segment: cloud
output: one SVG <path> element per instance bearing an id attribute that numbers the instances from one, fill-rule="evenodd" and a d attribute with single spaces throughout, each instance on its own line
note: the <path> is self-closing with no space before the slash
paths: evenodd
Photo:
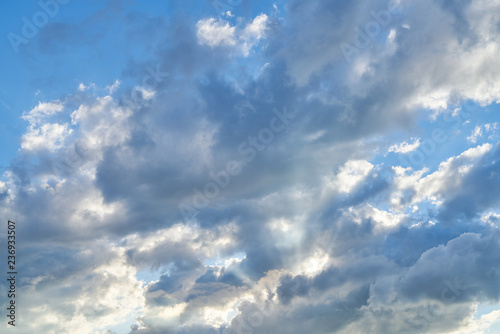
<path id="1" fill-rule="evenodd" d="M 366 161 L 349 161 L 342 167 L 337 175 L 335 185 L 334 183 L 333 187 L 340 192 L 350 193 L 368 174 L 372 169 L 373 165 Z"/>
<path id="2" fill-rule="evenodd" d="M 197 25 L 197 33 L 200 43 L 208 45 L 212 47 L 223 45 L 236 45 L 235 32 L 235 27 L 230 26 L 229 22 L 220 20 L 216 20 L 215 18 L 208 18 L 210 19 L 200 20 Z"/>
<path id="3" fill-rule="evenodd" d="M 105 88 L 108 90 L 109 94 L 113 94 L 120 86 L 121 82 L 118 80 L 116 80 L 114 84 L 110 85 L 109 85 Z"/>
<path id="4" fill-rule="evenodd" d="M 22 118 L 26 120 L 31 124 L 35 124 L 41 121 L 62 111 L 63 110 L 63 106 L 62 102 L 57 100 L 52 102 L 39 102 L 38 105 L 28 112 L 23 114 Z"/>
<path id="5" fill-rule="evenodd" d="M 467 137 L 467 141 L 474 144 L 475 143 L 482 137 L 484 133 L 488 133 L 492 132 L 494 133 L 498 127 L 498 123 L 488 123 L 490 124 L 478 125 L 476 126 L 472 132 L 470 136 Z"/>
<path id="6" fill-rule="evenodd" d="M 123 249 L 110 247 L 101 240 L 93 243 L 93 251 L 89 248 L 83 251 L 73 248 L 55 247 L 51 249 L 46 247 L 30 247 L 25 254 L 26 261 L 38 263 L 35 267 L 26 267 L 25 273 L 18 286 L 24 292 L 24 296 L 20 293 L 20 303 L 25 305 L 23 313 L 27 316 L 38 321 L 25 324 L 24 330 L 32 330 L 68 332 L 90 332 L 120 323 L 131 315 L 137 316 L 137 309 L 143 305 L 144 301 L 141 284 L 135 277 L 136 270 L 126 263 Z"/>
<path id="7" fill-rule="evenodd" d="M 413 143 L 409 143 L 405 141 L 400 144 L 396 144 L 390 147 L 388 151 L 389 152 L 399 153 L 406 154 L 412 152 L 416 150 L 420 147 L 420 138 L 412 138 Z"/>
<path id="8" fill-rule="evenodd" d="M 220 18 L 211 18 L 182 1 L 171 2 L 167 19 L 139 12 L 126 14 L 123 36 L 146 42 L 148 58 L 137 57 L 129 61 L 118 81 L 114 74 L 105 85 L 80 85 L 52 102 L 40 102 L 22 117 L 29 123 L 22 136 L 21 148 L 0 181 L 0 212 L 19 221 L 23 280 L 20 286 L 27 318 L 23 334 L 37 330 L 62 333 L 119 332 L 116 326 L 125 326 L 132 333 L 276 333 L 390 333 L 485 332 L 496 321 L 497 313 L 474 319 L 478 306 L 497 303 L 500 297 L 498 255 L 499 146 L 491 116 L 499 98 L 498 28 L 494 17 L 498 2 L 404 1 L 394 9 L 389 1 L 291 1 L 274 9 L 263 3 L 251 10 L 249 1 Z M 455 139 L 438 143 L 420 170 L 396 160 L 388 151 L 402 155 L 424 149 L 434 128 Z M 206 202 L 199 194 L 209 184 L 220 184 L 230 161 L 245 167 Z M 380 30 L 365 47 L 356 46 L 356 32 L 378 24 Z M 454 127 L 458 110 L 468 102 L 475 105 L 468 124 Z M 178 208 L 181 203 L 196 203 L 196 215 L 187 221 Z M 75 31 L 58 42 L 54 38 L 43 50 L 63 48 Z M 108 10 L 76 27 L 76 31 L 103 21 Z M 358 48 L 350 62 L 343 55 L 342 42 Z M 393 144 L 402 134 L 411 140 Z M 50 29 L 41 34 L 42 40 L 55 32 Z"/>
<path id="9" fill-rule="evenodd" d="M 210 46 L 211 48 L 229 46 L 233 47 L 247 57 L 252 49 L 259 41 L 261 39 L 265 37 L 265 33 L 267 29 L 268 17 L 266 14 L 260 14 L 244 27 L 239 27 L 231 26 L 229 22 L 221 19 L 209 18 L 198 21 L 197 26 L 197 36 L 200 44 Z"/>
<path id="10" fill-rule="evenodd" d="M 392 201 L 396 207 L 401 203 L 402 198 L 408 199 L 404 192 L 411 192 L 409 204 L 417 204 L 425 200 L 429 200 L 437 205 L 441 205 L 445 199 L 451 197 L 449 194 L 453 193 L 463 187 L 462 181 L 465 180 L 468 174 L 473 172 L 474 164 L 479 162 L 481 158 L 494 148 L 491 144 L 487 143 L 480 146 L 469 149 L 455 157 L 451 157 L 440 163 L 438 170 L 428 175 L 423 176 L 428 170 L 424 169 L 407 175 L 408 169 L 404 169 L 400 167 L 395 167 L 396 175 L 395 182 L 399 191 L 394 193 Z"/>
<path id="11" fill-rule="evenodd" d="M 55 123 L 53 124 L 44 124 L 37 128 L 31 125 L 29 132 L 26 133 L 22 138 L 21 148 L 30 151 L 41 150 L 45 149 L 54 151 L 62 147 L 64 139 L 69 135 L 70 135 L 72 131 L 67 124 L 61 124 Z"/>

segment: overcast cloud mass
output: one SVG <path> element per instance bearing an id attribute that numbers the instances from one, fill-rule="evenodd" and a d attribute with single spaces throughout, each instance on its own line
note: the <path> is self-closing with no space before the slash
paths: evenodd
<path id="1" fill-rule="evenodd" d="M 6 277 L 7 219 L 17 222 L 17 315 L 15 329 L 7 323 L 9 281 L 0 280 L 1 333 L 164 334 L 440 333 L 469 334 L 500 333 L 500 0 L 215 0 L 108 0 L 33 0 L 2 3 L 1 30 L 0 129 L 2 142 L 0 192 L 2 277 Z"/>

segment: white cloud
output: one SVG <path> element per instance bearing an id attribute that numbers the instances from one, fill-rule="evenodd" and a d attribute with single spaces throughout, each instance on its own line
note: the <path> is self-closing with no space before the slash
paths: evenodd
<path id="1" fill-rule="evenodd" d="M 112 145 L 118 145 L 122 144 L 129 138 L 130 126 L 127 119 L 132 115 L 132 111 L 128 108 L 119 106 L 110 95 L 101 98 L 97 98 L 96 101 L 89 105 L 83 104 L 71 114 L 72 124 L 78 125 L 81 134 L 85 142 L 88 147 L 97 149 Z"/>
<path id="2" fill-rule="evenodd" d="M 372 164 L 366 161 L 360 160 L 352 160 L 354 161 L 349 161 L 343 166 L 340 169 L 332 184 L 333 188 L 342 193 L 348 193 L 352 191 L 356 186 L 360 184 L 362 180 L 366 178 L 367 176 L 373 168 Z"/>
<path id="3" fill-rule="evenodd" d="M 230 26 L 229 22 L 219 19 L 218 21 L 214 18 L 200 20 L 197 24 L 197 34 L 199 41 L 202 45 L 207 45 L 211 47 L 221 46 L 228 45 L 236 45 L 235 31 L 235 27 Z"/>
<path id="4" fill-rule="evenodd" d="M 405 141 L 399 144 L 396 144 L 390 147 L 388 151 L 389 152 L 401 153 L 404 154 L 409 153 L 418 149 L 420 145 L 420 138 L 411 138 L 412 142 L 410 143 L 409 143 Z"/>
<path id="5" fill-rule="evenodd" d="M 376 233 L 387 233 L 387 230 L 395 228 L 403 221 L 406 216 L 404 214 L 381 210 L 369 204 L 364 205 L 355 207 L 351 207 L 346 210 L 346 215 L 356 223 L 361 224 L 368 219 L 372 219 L 374 227 Z"/>
<path id="6" fill-rule="evenodd" d="M 411 173 L 411 168 L 393 167 L 396 172 L 395 184 L 398 190 L 393 193 L 391 201 L 395 208 L 402 209 L 400 205 L 401 201 L 405 198 L 404 191 L 411 189 L 414 193 L 411 202 L 406 205 L 413 205 L 425 200 L 429 200 L 438 205 L 450 194 L 460 189 L 462 180 L 467 176 L 474 166 L 476 162 L 494 147 L 488 143 L 467 150 L 456 157 L 451 157 L 439 165 L 439 169 L 433 173 L 423 177 L 423 175 L 429 170 L 425 169 Z"/>
<path id="7" fill-rule="evenodd" d="M 259 40 L 265 37 L 265 33 L 267 28 L 268 20 L 268 16 L 265 14 L 261 14 L 256 17 L 253 21 L 246 26 L 243 31 L 240 38 L 243 42 L 242 46 L 241 46 L 243 54 L 248 57 L 250 51 Z"/>
<path id="8" fill-rule="evenodd" d="M 190 226 L 178 223 L 169 228 L 157 230 L 154 234 L 142 237 L 136 234 L 129 236 L 124 239 L 128 248 L 136 251 L 138 256 L 142 256 L 141 254 L 148 254 L 148 257 L 156 253 L 159 257 L 167 245 L 178 244 L 195 252 L 199 258 L 208 258 L 219 255 L 216 253 L 231 248 L 234 244 L 234 235 L 238 229 L 235 224 L 230 224 L 226 226 L 221 226 L 215 231 L 203 229 L 197 226 Z M 174 259 L 172 256 L 168 258 Z"/>
<path id="9" fill-rule="evenodd" d="M 106 90 L 107 90 L 109 94 L 113 94 L 120 86 L 121 82 L 118 79 L 111 85 L 106 86 Z"/>
<path id="10" fill-rule="evenodd" d="M 477 143 L 477 142 L 484 134 L 489 133 L 494 133 L 498 127 L 498 123 L 491 123 L 487 124 L 481 125 L 476 125 L 470 136 L 467 137 L 467 140 L 471 143 Z"/>
<path id="11" fill-rule="evenodd" d="M 147 89 L 143 87 L 135 87 L 134 90 L 135 92 L 139 93 L 142 98 L 147 101 L 153 99 L 156 93 L 154 90 Z"/>
<path id="12" fill-rule="evenodd" d="M 35 124 L 46 119 L 47 118 L 56 114 L 62 111 L 64 107 L 63 102 L 56 100 L 58 101 L 49 102 L 43 103 L 45 102 L 39 102 L 38 105 L 27 113 L 23 113 L 22 118 L 26 120 L 31 124 Z"/>
<path id="13" fill-rule="evenodd" d="M 47 123 L 37 127 L 31 125 L 28 132 L 22 136 L 21 149 L 29 151 L 45 150 L 55 151 L 63 146 L 65 138 L 72 133 L 73 130 L 69 128 L 69 124 Z"/>
<path id="14" fill-rule="evenodd" d="M 482 136 L 483 131 L 481 126 L 476 126 L 474 130 L 473 130 L 471 135 L 467 137 L 467 140 L 472 143 L 476 143 L 478 139 L 478 138 Z"/>
<path id="15" fill-rule="evenodd" d="M 105 330 L 111 326 L 130 321 L 141 315 L 144 304 L 144 299 L 141 282 L 136 279 L 136 269 L 127 263 L 124 248 L 110 247 L 101 240 L 94 243 L 87 249 L 75 255 L 74 261 L 90 262 L 97 265 L 85 267 L 78 273 L 72 273 L 67 277 L 61 277 L 59 271 L 69 263 L 60 263 L 57 267 L 46 268 L 51 275 L 45 277 L 40 285 L 40 279 L 32 281 L 23 287 L 23 291 L 29 298 L 30 302 L 25 304 L 23 312 L 31 321 L 23 324 L 20 329 L 24 332 L 67 333 L 87 334 Z M 71 297 L 59 293 L 60 288 L 71 292 Z M 74 251 L 67 249 L 68 253 Z"/>
<path id="16" fill-rule="evenodd" d="M 484 213 L 481 217 L 481 220 L 485 223 L 495 228 L 500 228 L 500 214 L 493 212 L 489 212 L 485 214 Z"/>
<path id="17" fill-rule="evenodd" d="M 268 18 L 267 14 L 261 14 L 254 18 L 252 22 L 248 23 L 245 27 L 241 28 L 235 26 L 231 26 L 229 22 L 221 19 L 217 20 L 213 18 L 205 19 L 198 21 L 197 26 L 197 35 L 200 44 L 209 46 L 213 48 L 225 46 L 232 46 L 246 57 L 248 56 L 251 50 L 261 39 L 265 37 L 265 33 L 267 28 Z"/>

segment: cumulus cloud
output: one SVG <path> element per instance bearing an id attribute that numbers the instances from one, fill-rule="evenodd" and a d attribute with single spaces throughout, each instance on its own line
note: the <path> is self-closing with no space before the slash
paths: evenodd
<path id="1" fill-rule="evenodd" d="M 110 326 L 118 324 L 132 316 L 138 316 L 138 311 L 144 303 L 141 282 L 137 280 L 135 268 L 127 264 L 123 248 L 115 247 L 110 247 L 101 239 L 91 245 L 94 247 L 81 250 L 76 248 L 46 247 L 34 247 L 27 250 L 25 259 L 31 263 L 37 262 L 36 266 L 26 267 L 25 275 L 19 284 L 25 295 L 20 297 L 20 303 L 26 305 L 23 312 L 28 318 L 38 319 L 23 326 L 26 331 L 61 332 L 70 332 L 87 333 L 105 329 Z"/>
<path id="2" fill-rule="evenodd" d="M 151 17 L 136 13 L 126 14 L 127 34 L 153 40 L 146 48 L 152 59 L 129 61 L 121 79 L 112 78 L 103 85 L 80 85 L 58 99 L 38 103 L 22 116 L 26 123 L 19 151 L 0 181 L 0 213 L 21 222 L 18 230 L 23 239 L 20 291 L 27 319 L 19 332 L 76 333 L 270 333 L 282 331 L 289 333 L 487 333 L 499 319 L 496 309 L 478 316 L 479 307 L 500 301 L 498 243 L 500 184 L 500 148 L 492 115 L 500 98 L 498 48 L 497 1 L 460 2 L 426 1 L 290 1 L 281 5 L 262 4 L 251 10 L 247 2 L 218 19 L 196 11 L 186 17 L 190 4 L 175 1 L 160 33 L 152 33 Z M 426 164 L 418 167 L 397 158 L 421 150 Z M 436 129 L 444 135 L 431 152 L 426 146 Z M 188 220 L 179 209 L 180 203 L 189 203 L 195 212 Z M 351 59 L 345 59 L 341 43 L 356 47 Z M 458 114 L 462 109 L 468 112 L 468 124 Z M 362 45 L 359 29 L 370 39 Z M 411 138 L 396 144 L 394 138 Z"/>
<path id="3" fill-rule="evenodd" d="M 197 34 L 199 39 L 202 44 L 208 45 L 212 47 L 220 45 L 236 45 L 235 32 L 235 27 L 230 26 L 229 22 L 220 20 L 216 20 L 215 18 L 208 18 L 210 19 L 200 20 L 197 25 Z"/>
<path id="4" fill-rule="evenodd" d="M 55 150 L 62 147 L 64 139 L 73 131 L 69 129 L 68 124 L 61 125 L 63 124 L 53 123 L 55 124 L 43 124 L 42 126 L 35 128 L 34 126 L 30 127 L 29 132 L 26 133 L 22 138 L 21 148 L 27 150 L 41 150 L 39 149 Z"/>

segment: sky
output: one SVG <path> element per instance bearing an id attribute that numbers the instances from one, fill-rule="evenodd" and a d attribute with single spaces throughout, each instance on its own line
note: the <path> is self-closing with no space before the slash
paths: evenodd
<path id="1" fill-rule="evenodd" d="M 0 6 L 0 213 L 1 277 L 2 333 L 150 334 L 353 333 L 426 333 L 479 334 L 500 333 L 500 0 L 284 0 L 270 1 L 248 0 L 30 0 L 3 2 Z M 16 222 L 16 322 L 11 326 L 6 315 L 10 304 L 7 259 L 7 220 Z"/>

